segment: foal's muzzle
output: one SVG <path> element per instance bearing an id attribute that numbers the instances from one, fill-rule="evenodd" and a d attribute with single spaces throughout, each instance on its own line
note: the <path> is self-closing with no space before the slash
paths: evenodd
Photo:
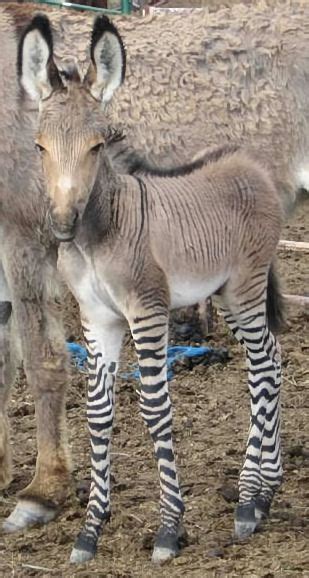
<path id="1" fill-rule="evenodd" d="M 60 220 L 58 216 L 57 218 L 51 209 L 49 216 L 49 221 L 51 229 L 53 233 L 57 240 L 61 242 L 69 242 L 73 240 L 75 236 L 78 222 L 79 214 L 77 209 L 72 209 L 69 214 L 66 214 L 65 218 Z"/>

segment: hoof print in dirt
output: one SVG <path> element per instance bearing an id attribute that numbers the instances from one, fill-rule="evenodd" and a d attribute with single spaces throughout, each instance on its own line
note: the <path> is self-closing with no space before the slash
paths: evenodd
<path id="1" fill-rule="evenodd" d="M 297 445 L 290 447 L 287 452 L 290 458 L 299 458 L 308 459 L 309 457 L 309 447 L 308 449 L 301 445 Z"/>
<path id="2" fill-rule="evenodd" d="M 237 487 L 227 484 L 222 486 L 217 490 L 218 494 L 222 496 L 227 503 L 237 503 L 239 499 L 239 492 Z"/>
<path id="3" fill-rule="evenodd" d="M 224 556 L 224 551 L 223 547 L 219 546 L 214 546 L 214 547 L 207 551 L 207 557 L 210 558 L 223 558 Z"/>

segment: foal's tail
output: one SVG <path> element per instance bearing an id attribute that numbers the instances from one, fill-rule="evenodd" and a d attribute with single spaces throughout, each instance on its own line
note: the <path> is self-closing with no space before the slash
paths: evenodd
<path id="1" fill-rule="evenodd" d="M 277 333 L 285 327 L 286 327 L 285 312 L 284 299 L 282 294 L 278 277 L 274 264 L 272 263 L 269 270 L 268 277 L 267 295 L 266 306 L 266 310 L 268 322 L 269 327 L 272 332 Z"/>

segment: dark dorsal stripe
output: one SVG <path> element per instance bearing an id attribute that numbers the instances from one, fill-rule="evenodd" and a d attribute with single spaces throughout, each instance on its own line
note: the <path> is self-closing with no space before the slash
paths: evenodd
<path id="1" fill-rule="evenodd" d="M 129 156 L 128 161 L 129 166 L 128 170 L 130 174 L 141 173 L 161 177 L 175 177 L 188 175 L 208 164 L 218 162 L 222 157 L 231 155 L 240 150 L 240 145 L 228 143 L 205 151 L 205 154 L 200 158 L 185 164 L 165 168 L 155 166 L 145 159 L 134 152 Z"/>

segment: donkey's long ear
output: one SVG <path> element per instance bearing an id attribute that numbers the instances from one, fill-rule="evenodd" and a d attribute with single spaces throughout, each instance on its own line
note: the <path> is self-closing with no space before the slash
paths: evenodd
<path id="1" fill-rule="evenodd" d="M 49 96 L 53 89 L 61 87 L 61 81 L 59 73 L 53 59 L 53 41 L 51 28 L 49 20 L 44 14 L 36 15 L 24 32 L 20 41 L 18 52 L 18 59 L 17 64 L 20 81 L 24 89 L 32 99 L 38 101 Z"/>
<path id="2" fill-rule="evenodd" d="M 124 45 L 121 37 L 117 29 L 106 16 L 96 17 L 93 29 L 91 43 L 91 64 L 86 76 L 85 80 L 90 87 L 90 90 L 93 96 L 104 104 L 111 100 L 114 92 L 122 83 L 125 77 L 126 59 L 126 55 Z"/>

